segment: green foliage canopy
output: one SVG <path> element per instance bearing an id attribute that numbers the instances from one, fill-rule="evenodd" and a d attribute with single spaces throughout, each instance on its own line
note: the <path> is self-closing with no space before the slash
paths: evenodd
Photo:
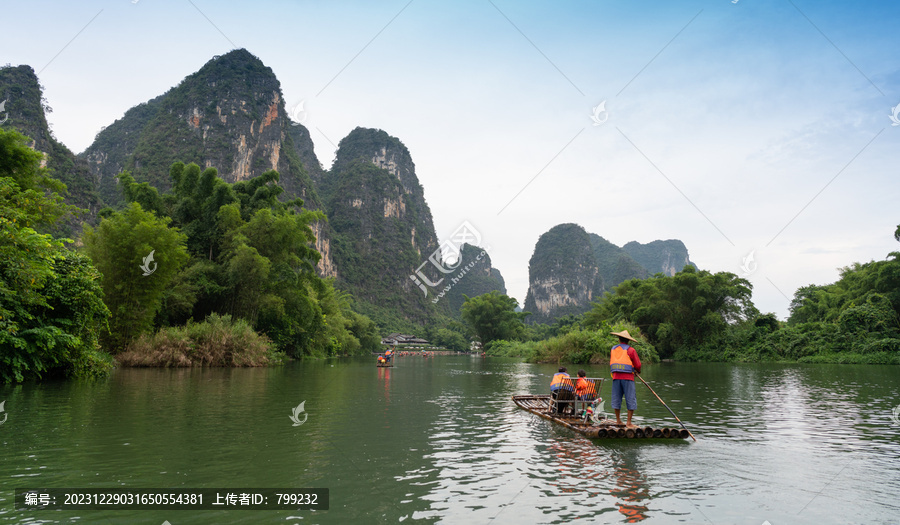
<path id="1" fill-rule="evenodd" d="M 4 382 L 19 381 L 49 372 L 75 376 L 102 374 L 109 370 L 110 364 L 98 350 L 97 334 L 110 314 L 102 300 L 102 292 L 97 282 L 99 276 L 87 259 L 64 248 L 62 240 L 39 232 L 34 228 L 51 228 L 63 215 L 75 209 L 63 203 L 59 192 L 65 192 L 65 186 L 49 177 L 41 164 L 42 155 L 26 146 L 28 139 L 17 132 L 0 129 L 0 377 Z"/>
<path id="2" fill-rule="evenodd" d="M 807 322 L 837 322 L 846 309 L 865 303 L 870 293 L 883 294 L 890 302 L 895 312 L 900 313 L 900 252 L 891 252 L 886 260 L 863 263 L 856 263 L 841 269 L 839 281 L 831 284 L 819 286 L 811 285 L 800 288 L 795 293 L 790 308 L 789 325 Z"/>
<path id="3" fill-rule="evenodd" d="M 435 344 L 456 352 L 465 352 L 469 350 L 469 344 L 465 336 L 458 332 L 445 328 L 439 328 L 430 339 Z"/>
<path id="4" fill-rule="evenodd" d="M 189 258 L 185 246 L 186 236 L 177 229 L 169 226 L 171 219 L 166 217 L 160 218 L 133 202 L 122 211 L 102 220 L 96 229 L 86 226 L 83 237 L 86 252 L 101 273 L 106 303 L 112 314 L 110 326 L 111 331 L 107 339 L 108 347 L 114 351 L 122 350 L 132 338 L 149 330 L 155 316 L 161 305 L 163 297 L 174 277 Z"/>
<path id="5" fill-rule="evenodd" d="M 381 340 L 375 325 L 367 318 L 352 311 L 351 297 L 337 291 L 331 281 L 322 279 L 316 274 L 315 267 L 321 256 L 314 248 L 315 237 L 311 225 L 326 218 L 321 212 L 305 210 L 301 199 L 279 201 L 284 191 L 278 184 L 279 172 L 270 170 L 248 180 L 230 184 L 222 180 L 214 168 L 200 169 L 198 165 L 175 162 L 169 171 L 172 189 L 161 195 L 147 183 L 136 183 L 127 171 L 119 176 L 126 200 L 146 206 L 184 232 L 190 261 L 174 278 L 161 297 L 165 310 L 159 312 L 156 322 L 160 326 L 184 324 L 192 319 L 204 319 L 212 314 L 227 315 L 248 321 L 254 329 L 267 335 L 278 350 L 293 356 L 350 354 L 377 351 Z"/>
<path id="6" fill-rule="evenodd" d="M 750 299 L 752 286 L 748 281 L 728 272 L 712 273 L 686 266 L 682 271 L 671 277 L 660 274 L 645 280 L 634 279 L 623 282 L 594 306 L 585 316 L 584 325 L 589 328 L 600 327 L 604 321 L 628 320 L 638 326 L 663 357 L 667 357 L 680 347 L 701 343 L 724 332 L 730 324 L 757 317 L 757 312 Z"/>
<path id="7" fill-rule="evenodd" d="M 461 313 L 464 320 L 472 329 L 483 345 L 487 346 L 492 340 L 520 340 L 524 334 L 525 329 L 523 321 L 528 313 L 515 311 L 518 304 L 515 299 L 495 291 L 485 294 L 472 298 L 467 297 L 462 307 Z"/>

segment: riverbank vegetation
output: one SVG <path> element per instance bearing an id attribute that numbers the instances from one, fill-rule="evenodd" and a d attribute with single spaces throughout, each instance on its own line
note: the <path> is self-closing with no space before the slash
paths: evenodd
<path id="1" fill-rule="evenodd" d="M 780 322 L 773 313 L 760 313 L 751 301 L 752 283 L 729 272 L 711 273 L 688 266 L 673 276 L 658 274 L 648 278 L 626 280 L 593 304 L 592 309 L 581 315 L 569 315 L 558 319 L 552 324 L 524 324 L 528 312 L 515 312 L 515 300 L 495 293 L 465 300 L 463 315 L 471 334 L 482 340 L 487 355 L 519 357 L 531 362 L 587 364 L 608 363 L 610 349 L 616 342 L 610 332 L 626 329 L 640 341 L 634 345 L 643 361 L 651 363 L 664 359 L 679 361 L 840 363 L 847 364 L 900 364 L 900 252 L 891 252 L 885 260 L 853 264 L 841 269 L 839 281 L 826 285 L 808 285 L 797 290 L 790 306 L 790 317 Z M 900 242 L 899 225 L 893 236 Z"/>
<path id="2" fill-rule="evenodd" d="M 719 337 L 692 348 L 682 348 L 673 355 L 677 360 L 762 361 L 795 361 L 809 363 L 900 364 L 900 252 L 891 252 L 886 260 L 857 263 L 841 269 L 839 280 L 832 284 L 805 286 L 796 291 L 790 307 L 791 314 L 786 322 L 777 322 L 772 315 L 762 315 L 731 327 Z"/>
<path id="3" fill-rule="evenodd" d="M 120 210 L 102 209 L 97 227 L 86 226 L 79 241 L 53 236 L 60 221 L 83 215 L 86 211 L 64 203 L 67 188 L 42 165 L 43 155 L 29 148 L 29 139 L 13 130 L 0 130 L 0 381 L 13 382 L 52 376 L 77 377 L 103 376 L 112 369 L 115 355 L 121 365 L 136 366 L 254 366 L 277 363 L 284 358 L 366 354 L 380 349 L 380 335 L 375 323 L 352 309 L 352 297 L 335 289 L 333 281 L 319 277 L 314 268 L 321 255 L 314 249 L 313 223 L 327 220 L 321 212 L 303 209 L 303 200 L 279 201 L 282 192 L 276 171 L 233 184 L 224 182 L 213 167 L 202 171 L 196 164 L 175 163 L 168 173 L 172 188 L 163 194 L 147 183 L 137 183 L 127 171 L 118 176 L 126 203 Z"/>
<path id="4" fill-rule="evenodd" d="M 610 349 L 618 342 L 618 338 L 610 332 L 627 330 L 640 341 L 633 344 L 642 363 L 657 364 L 660 360 L 655 348 L 642 337 L 638 328 L 630 323 L 620 323 L 616 325 L 606 325 L 597 329 L 585 329 L 577 326 L 564 333 L 542 340 L 520 341 L 495 341 L 487 352 L 490 356 L 521 357 L 528 362 L 536 363 L 601 364 L 608 364 Z"/>
<path id="5" fill-rule="evenodd" d="M 202 170 L 195 164 L 174 163 L 170 170 L 171 189 L 163 194 L 147 183 L 137 183 L 127 171 L 118 176 L 127 204 L 123 210 L 109 213 L 95 230 L 86 228 L 85 247 L 101 268 L 103 287 L 111 299 L 111 325 L 117 326 L 125 322 L 139 326 L 130 332 L 119 330 L 110 335 L 109 346 L 114 352 L 121 350 L 140 333 L 148 333 L 148 328 L 179 327 L 191 321 L 217 314 L 245 320 L 256 331 L 267 336 L 277 350 L 290 357 L 348 355 L 376 352 L 381 339 L 373 322 L 352 310 L 352 299 L 334 288 L 332 281 L 318 276 L 315 267 L 321 257 L 314 247 L 313 223 L 326 220 L 322 212 L 303 209 L 302 199 L 279 201 L 284 191 L 277 183 L 279 174 L 273 170 L 243 182 L 226 183 L 213 167 Z M 159 261 L 149 267 L 147 256 Z"/>
<path id="6" fill-rule="evenodd" d="M 598 302 L 577 321 L 586 329 L 603 333 L 616 323 L 629 323 L 639 328 L 644 340 L 654 347 L 660 358 L 680 361 L 842 363 L 849 364 L 900 364 L 900 252 L 891 252 L 885 260 L 854 264 L 841 269 L 839 281 L 826 285 L 811 285 L 797 289 L 790 307 L 790 317 L 785 321 L 778 321 L 773 313 L 759 313 L 750 300 L 752 283 L 731 273 L 712 273 L 688 267 L 673 276 L 656 275 L 647 279 L 633 279 L 622 283 Z M 577 362 L 578 353 L 570 353 L 570 362 Z M 894 237 L 900 242 L 900 226 Z M 643 345 L 639 343 L 634 346 L 640 351 Z"/>
<path id="7" fill-rule="evenodd" d="M 64 245 L 69 239 L 56 238 L 49 233 L 58 222 L 83 211 L 62 202 L 67 188 L 50 177 L 46 169 L 41 167 L 43 155 L 26 146 L 30 140 L 17 132 L 0 129 L 0 350 L 0 378 L 4 383 L 51 376 L 88 377 L 108 373 L 113 362 L 107 353 L 99 351 L 98 334 L 106 328 L 109 311 L 103 301 L 103 293 L 97 281 L 99 274 L 87 257 L 69 250 Z"/>
<path id="8" fill-rule="evenodd" d="M 285 356 L 277 351 L 269 338 L 254 331 L 248 322 L 242 319 L 234 320 L 228 315 L 211 314 L 206 320 L 200 323 L 189 322 L 183 326 L 163 328 L 152 334 L 145 333 L 129 343 L 127 349 L 116 356 L 116 361 L 125 366 L 138 367 L 189 367 L 194 366 L 247 367 L 264 366 L 281 363 Z"/>
<path id="9" fill-rule="evenodd" d="M 524 323 L 529 313 L 516 311 L 517 301 L 496 291 L 472 298 L 466 297 L 462 309 L 462 317 L 466 324 L 455 328 L 465 330 L 466 326 L 481 343 L 487 356 L 520 357 L 530 362 L 541 363 L 553 363 L 596 364 L 608 361 L 610 348 L 617 343 L 617 338 L 609 332 L 627 330 L 641 340 L 642 336 L 639 328 L 634 324 L 623 322 L 611 325 L 603 322 L 596 326 L 584 327 L 580 316 L 570 315 L 560 319 L 551 325 L 534 324 L 529 326 Z M 635 346 L 641 359 L 649 363 L 659 362 L 659 358 L 653 345 L 642 339 L 642 344 Z"/>

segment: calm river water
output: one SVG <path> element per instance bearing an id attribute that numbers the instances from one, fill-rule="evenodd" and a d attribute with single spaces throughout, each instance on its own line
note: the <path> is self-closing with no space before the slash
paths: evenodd
<path id="1" fill-rule="evenodd" d="M 891 411 L 900 404 L 900 368 L 879 366 L 679 364 L 646 366 L 644 376 L 699 440 L 590 440 L 519 409 L 510 401 L 513 394 L 547 392 L 554 366 L 524 364 L 509 359 L 462 357 L 401 357 L 394 369 L 376 369 L 373 358 L 299 362 L 273 369 L 122 369 L 103 382 L 63 382 L 1 387 L 0 401 L 6 401 L 0 428 L 0 523 L 185 524 L 548 523 L 697 523 L 762 525 L 900 523 L 900 426 Z M 321 487 L 330 489 L 330 510 L 21 511 L 13 508 L 14 488 L 158 488 Z M 645 387 L 638 384 L 637 424 L 678 426 Z M 306 421 L 296 427 L 290 417 L 302 401 Z M 586 367 L 591 376 L 605 377 L 606 367 Z M 609 397 L 608 381 L 601 395 Z"/>

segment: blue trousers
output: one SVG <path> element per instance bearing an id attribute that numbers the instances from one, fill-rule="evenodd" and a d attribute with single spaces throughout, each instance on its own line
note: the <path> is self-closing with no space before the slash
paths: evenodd
<path id="1" fill-rule="evenodd" d="M 622 399 L 624 395 L 626 403 L 627 410 L 636 410 L 637 405 L 635 384 L 634 380 L 614 379 L 612 386 L 611 406 L 615 410 L 621 409 Z"/>

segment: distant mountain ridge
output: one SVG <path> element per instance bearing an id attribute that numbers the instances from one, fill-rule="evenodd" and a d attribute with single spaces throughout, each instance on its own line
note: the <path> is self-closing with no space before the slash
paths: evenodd
<path id="1" fill-rule="evenodd" d="M 660 273 L 671 276 L 688 265 L 695 266 L 689 259 L 687 248 L 678 240 L 659 240 L 644 244 L 633 241 L 620 248 L 597 234 L 589 233 L 577 224 L 568 223 L 555 226 L 541 236 L 536 244 L 529 266 L 529 287 L 524 310 L 533 313 L 529 319 L 535 322 L 550 322 L 565 315 L 582 313 L 590 310 L 592 302 L 596 301 L 623 281 L 636 278 L 641 279 Z"/>
<path id="2" fill-rule="evenodd" d="M 321 275 L 334 278 L 337 286 L 353 295 L 357 311 L 368 315 L 386 330 L 409 331 L 430 322 L 458 316 L 463 299 L 496 290 L 506 294 L 505 281 L 482 248 L 466 244 L 459 246 L 460 260 L 452 269 L 442 258 L 432 216 L 410 152 L 400 139 L 382 130 L 357 127 L 340 141 L 334 164 L 327 170 L 320 166 L 308 128 L 289 119 L 279 81 L 269 67 L 245 49 L 239 49 L 214 58 L 166 92 L 132 108 L 97 134 L 93 143 L 77 157 L 50 135 L 38 80 L 29 66 L 0 68 L 0 96 L 6 97 L 9 123 L 34 140 L 34 148 L 47 153 L 47 164 L 69 188 L 68 201 L 96 212 L 104 205 L 116 207 L 124 203 L 116 177 L 123 170 L 165 192 L 170 186 L 169 169 L 173 162 L 195 162 L 203 168 L 214 166 L 225 181 L 237 182 L 277 169 L 285 198 L 302 197 L 307 208 L 323 210 L 329 221 L 315 224 L 316 248 L 322 255 L 318 270 Z M 670 275 L 689 262 L 685 245 L 678 240 L 657 241 L 644 245 L 633 241 L 621 248 L 575 224 L 562 224 L 541 235 L 529 264 L 530 284 L 525 306 L 537 321 L 548 321 L 568 313 L 580 313 L 621 281 L 662 272 Z M 465 268 L 465 277 L 460 279 L 454 268 Z M 454 286 L 439 294 L 450 282 Z"/>
<path id="3" fill-rule="evenodd" d="M 138 182 L 148 182 L 161 190 L 169 189 L 168 171 L 173 162 L 196 163 L 202 168 L 215 167 L 223 179 L 231 183 L 249 179 L 273 169 L 280 173 L 279 184 L 285 189 L 288 197 L 302 197 L 309 208 L 322 208 L 301 155 L 311 161 L 312 142 L 288 119 L 279 82 L 270 68 L 243 48 L 214 58 L 162 95 L 128 110 L 124 116 L 102 130 L 93 142 L 80 156 L 87 160 L 98 183 L 100 193 L 107 204 L 114 205 L 123 202 L 114 176 L 128 169 Z M 296 144 L 295 138 L 309 143 Z"/>
<path id="4" fill-rule="evenodd" d="M 0 101 L 4 105 L 2 115 L 4 127 L 15 129 L 32 140 L 31 147 L 45 154 L 44 166 L 52 171 L 52 176 L 66 184 L 68 192 L 67 202 L 88 210 L 89 216 L 93 216 L 98 212 L 101 205 L 101 199 L 96 190 L 96 182 L 86 161 L 79 158 L 64 145 L 55 139 L 50 130 L 45 114 L 51 110 L 43 99 L 42 88 L 32 68 L 26 65 L 0 68 Z M 71 221 L 62 226 L 65 234 L 69 234 L 81 230 Z"/>
<path id="5" fill-rule="evenodd" d="M 621 248 L 652 274 L 661 273 L 671 276 L 680 271 L 687 265 L 696 266 L 690 261 L 687 248 L 680 240 L 672 239 L 668 240 L 657 240 L 647 244 L 641 244 L 633 240 Z"/>
<path id="6" fill-rule="evenodd" d="M 338 285 L 354 294 L 364 313 L 383 322 L 391 317 L 391 308 L 406 323 L 422 324 L 440 313 L 447 314 L 446 305 L 437 306 L 419 291 L 408 275 L 439 248 L 432 216 L 415 172 L 415 166 L 407 149 L 400 140 L 381 130 L 356 128 L 340 142 L 333 168 L 322 174 L 320 186 L 326 203 L 325 207 L 334 236 L 334 257 L 338 272 Z M 431 277 L 437 281 L 435 270 L 429 269 Z"/>
<path id="7" fill-rule="evenodd" d="M 536 322 L 545 322 L 561 316 L 582 313 L 590 308 L 591 302 L 599 299 L 605 287 L 592 247 L 590 238 L 584 228 L 575 224 L 569 223 L 555 226 L 539 237 L 529 264 L 529 287 L 524 306 L 524 310 L 532 313 L 530 320 Z"/>
<path id="8" fill-rule="evenodd" d="M 467 244 L 462 244 L 460 252 L 460 257 L 456 266 L 466 270 L 464 277 L 449 291 L 446 299 L 449 304 L 451 313 L 459 312 L 464 302 L 466 297 L 474 297 L 495 291 L 505 295 L 507 291 L 504 279 L 498 269 L 493 268 L 489 253 L 480 247 Z M 461 272 L 456 272 L 450 275 L 457 275 Z"/>

